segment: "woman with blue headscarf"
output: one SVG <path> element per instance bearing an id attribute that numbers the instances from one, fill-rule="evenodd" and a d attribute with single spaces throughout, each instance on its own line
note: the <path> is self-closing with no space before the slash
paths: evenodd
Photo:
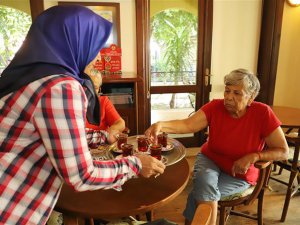
<path id="1" fill-rule="evenodd" d="M 163 172 L 165 167 L 160 161 L 145 155 L 131 156 L 116 160 L 102 161 L 93 160 L 88 149 L 85 131 L 85 120 L 93 124 L 99 124 L 100 116 L 100 106 L 91 78 L 84 73 L 85 68 L 96 59 L 99 52 L 108 38 L 112 24 L 85 7 L 65 5 L 53 7 L 43 12 L 33 23 L 23 44 L 8 67 L 2 73 L 0 79 L 0 200 L 0 224 L 45 224 L 58 198 L 62 183 L 72 186 L 76 191 L 100 189 L 118 188 L 127 180 L 140 174 L 146 177 Z"/>

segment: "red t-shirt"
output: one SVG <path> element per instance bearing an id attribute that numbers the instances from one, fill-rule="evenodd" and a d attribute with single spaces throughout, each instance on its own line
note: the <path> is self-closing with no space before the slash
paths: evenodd
<path id="1" fill-rule="evenodd" d="M 250 153 L 262 151 L 265 143 L 265 138 L 278 127 L 282 124 L 275 115 L 270 107 L 262 103 L 257 102 L 253 102 L 250 107 L 248 107 L 246 114 L 240 118 L 234 118 L 229 114 L 224 105 L 224 99 L 218 99 L 210 102 L 203 106 L 201 109 L 205 114 L 209 125 L 209 137 L 206 143 L 203 144 L 202 149 L 202 153 L 215 162 L 220 168 L 220 169 L 228 174 L 232 175 L 231 171 L 234 161 Z M 245 180 L 251 184 L 256 184 L 258 177 L 258 171 L 252 164 L 251 166 L 245 175 L 238 174 L 237 176 Z"/>
<path id="2" fill-rule="evenodd" d="M 121 118 L 119 114 L 107 96 L 99 96 L 99 98 L 101 109 L 101 117 L 100 126 L 93 125 L 87 122 L 86 120 L 86 128 L 90 128 L 96 130 L 105 130 L 117 121 L 117 120 Z"/>

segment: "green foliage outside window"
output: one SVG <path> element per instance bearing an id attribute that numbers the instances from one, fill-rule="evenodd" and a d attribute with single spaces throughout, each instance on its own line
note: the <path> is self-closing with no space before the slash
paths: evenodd
<path id="1" fill-rule="evenodd" d="M 183 71 L 196 71 L 196 65 L 197 39 L 197 16 L 185 11 L 176 9 L 169 10 L 165 10 L 152 17 L 151 22 L 151 36 L 155 42 L 159 45 L 162 54 L 153 62 L 151 64 L 153 71 L 167 72 L 161 79 L 174 82 L 175 86 L 179 82 L 185 84 L 189 84 L 189 79 Z"/>
<path id="2" fill-rule="evenodd" d="M 27 14 L 21 11 L 8 7 L 0 6 L 0 74 L 3 69 L 7 66 L 21 45 L 27 33 L 32 22 L 31 17 Z"/>
<path id="3" fill-rule="evenodd" d="M 151 84 L 162 82 L 166 85 L 184 85 L 195 84 L 196 80 L 197 43 L 198 18 L 191 13 L 177 9 L 170 9 L 159 12 L 151 18 L 151 40 L 159 46 L 160 53 L 151 51 Z M 172 95 L 169 105 L 171 109 L 176 108 L 175 97 L 176 93 Z M 189 94 L 190 103 L 193 108 L 195 105 L 195 94 Z"/>

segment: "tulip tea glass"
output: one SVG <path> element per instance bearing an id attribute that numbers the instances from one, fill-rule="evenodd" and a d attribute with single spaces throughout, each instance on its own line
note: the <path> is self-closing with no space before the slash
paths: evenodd
<path id="1" fill-rule="evenodd" d="M 128 135 L 123 133 L 120 133 L 117 137 L 117 143 L 118 149 L 122 150 L 120 149 L 122 149 L 122 145 L 127 143 L 127 141 Z"/>
<path id="2" fill-rule="evenodd" d="M 137 139 L 138 151 L 143 152 L 147 152 L 148 148 L 148 140 L 146 136 L 144 135 L 141 135 L 137 136 Z"/>
<path id="3" fill-rule="evenodd" d="M 164 132 L 160 134 L 158 134 L 157 139 L 158 139 L 158 143 L 162 145 L 162 146 L 166 148 L 167 146 L 167 144 L 168 134 Z"/>
<path id="4" fill-rule="evenodd" d="M 122 144 L 122 154 L 124 157 L 128 156 L 133 155 L 133 145 L 131 144 L 124 143 L 126 144 Z"/>
<path id="5" fill-rule="evenodd" d="M 162 145 L 160 144 L 150 144 L 150 155 L 155 158 L 159 160 L 161 160 Z"/>

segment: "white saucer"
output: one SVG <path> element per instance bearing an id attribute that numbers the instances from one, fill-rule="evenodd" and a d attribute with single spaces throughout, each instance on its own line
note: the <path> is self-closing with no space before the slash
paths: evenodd
<path id="1" fill-rule="evenodd" d="M 174 146 L 173 144 L 169 143 L 168 143 L 166 147 L 162 147 L 162 152 L 167 152 L 173 150 Z"/>

